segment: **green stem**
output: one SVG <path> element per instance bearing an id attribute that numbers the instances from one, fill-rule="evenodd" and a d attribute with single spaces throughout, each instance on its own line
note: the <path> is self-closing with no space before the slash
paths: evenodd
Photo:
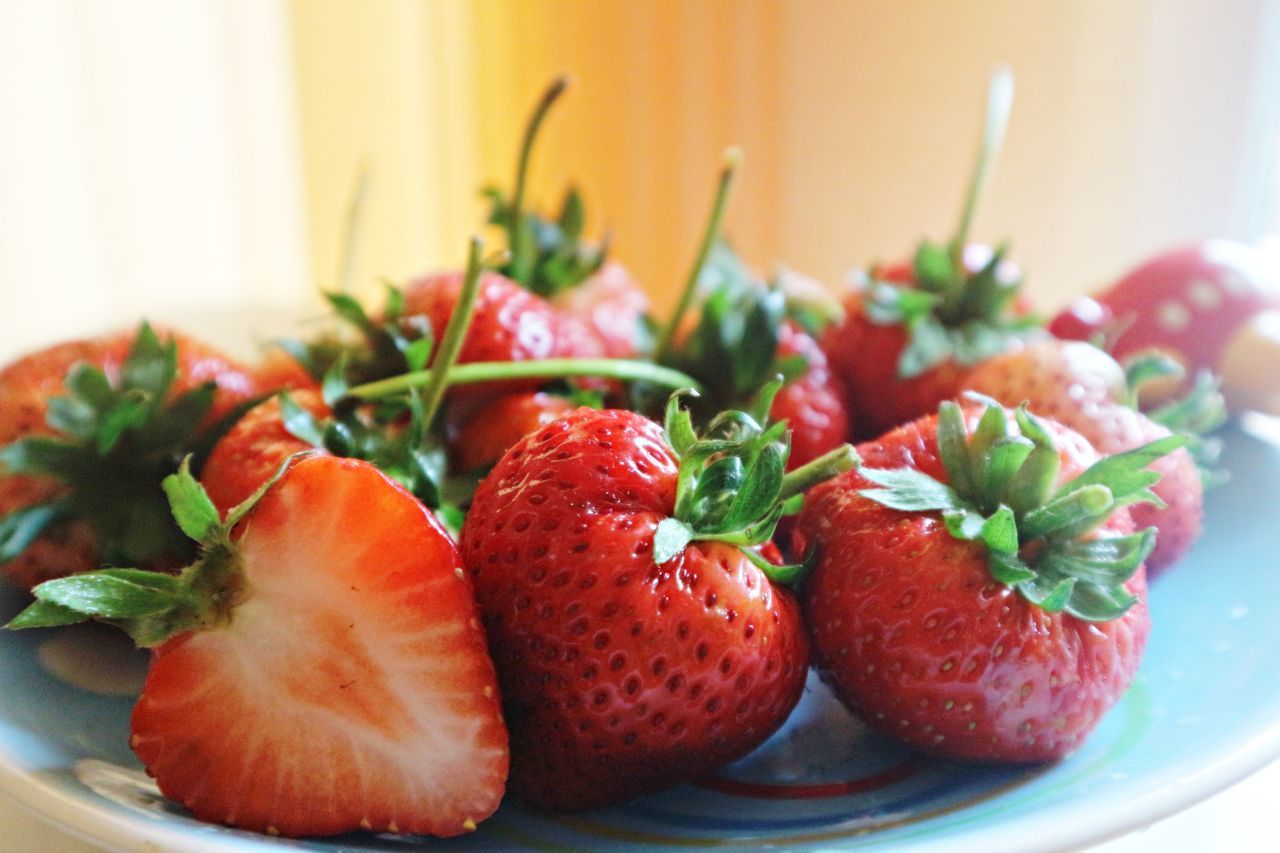
<path id="1" fill-rule="evenodd" d="M 683 373 L 645 361 L 595 358 L 562 358 L 509 362 L 474 362 L 452 366 L 445 384 L 451 386 L 517 379 L 547 379 L 577 377 L 595 377 L 648 382 L 670 388 L 701 388 L 697 381 Z M 430 371 L 408 373 L 350 388 L 347 396 L 367 400 L 377 399 L 425 385 L 430 379 Z"/>
<path id="2" fill-rule="evenodd" d="M 353 290 L 358 244 L 370 181 L 368 164 L 363 159 L 358 166 L 349 197 L 344 219 L 342 248 L 339 259 L 338 278 L 339 293 L 350 295 Z"/>
<path id="3" fill-rule="evenodd" d="M 861 460 L 854 448 L 850 444 L 845 444 L 786 474 L 783 479 L 779 500 L 784 501 L 844 472 L 850 470 L 860 464 Z"/>
<path id="4" fill-rule="evenodd" d="M 530 118 L 522 140 L 507 226 L 511 254 L 517 267 L 523 255 L 523 206 L 529 163 L 534 142 L 540 127 L 551 107 L 568 86 L 571 78 L 565 76 L 559 76 L 553 80 L 543 93 Z"/>
<path id="5" fill-rule="evenodd" d="M 963 253 L 978 203 L 990 178 L 996 160 L 1000 151 L 1011 111 L 1014 89 L 1012 73 L 1006 65 L 1000 65 L 994 71 L 989 83 L 986 119 L 975 166 L 971 176 L 958 229 L 950 246 L 956 270 L 963 271 Z"/>
<path id="6" fill-rule="evenodd" d="M 709 219 L 696 257 L 685 283 L 675 310 L 662 332 L 654 353 L 654 361 L 661 361 L 667 355 L 684 316 L 691 306 L 703 268 L 719 235 L 734 175 L 742 160 L 742 151 L 734 146 L 726 150 Z"/>
<path id="7" fill-rule="evenodd" d="M 451 370 L 456 362 L 472 319 L 483 265 L 482 258 L 483 244 L 477 236 L 470 237 L 466 272 L 460 293 L 430 369 L 424 372 L 425 379 L 422 403 L 425 423 L 431 423 L 442 401 L 446 387 L 449 383 Z"/>

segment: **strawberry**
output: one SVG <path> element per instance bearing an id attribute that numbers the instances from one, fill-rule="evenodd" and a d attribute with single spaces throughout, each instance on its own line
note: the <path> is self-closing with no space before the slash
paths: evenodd
<path id="1" fill-rule="evenodd" d="M 526 435 L 568 414 L 577 407 L 568 397 L 543 392 L 531 392 L 506 395 L 481 404 L 449 425 L 451 456 L 455 468 L 462 472 L 485 470 L 491 467 L 515 444 Z"/>
<path id="2" fill-rule="evenodd" d="M 220 512 L 224 513 L 248 499 L 278 470 L 285 460 L 296 453 L 316 449 L 316 445 L 294 435 L 286 425 L 282 409 L 287 404 L 277 395 L 251 409 L 214 446 L 202 469 L 200 480 L 208 495 Z M 317 418 L 324 418 L 330 411 L 317 391 L 297 391 L 290 396 L 294 404 Z"/>
<path id="3" fill-rule="evenodd" d="M 699 439 L 673 396 L 665 430 L 642 416 L 628 411 L 580 409 L 526 437 L 508 452 L 479 487 L 463 528 L 461 549 L 476 586 L 504 695 L 513 744 L 512 791 L 534 807 L 559 811 L 595 808 L 694 778 L 753 749 L 782 723 L 800 696 L 807 665 L 807 646 L 793 597 L 768 579 L 787 572 L 760 556 L 786 503 L 793 508 L 796 488 L 851 464 L 845 451 L 784 479 L 785 433 L 781 424 L 763 430 L 754 416 L 734 411 L 712 421 L 711 438 Z"/>
<path id="4" fill-rule="evenodd" d="M 1038 415 L 1051 419 L 1080 433 L 1098 452 L 1109 455 L 1133 449 L 1171 434 L 1170 429 L 1137 410 L 1126 372 L 1112 357 L 1090 344 L 1050 339 L 1029 345 L 1021 351 L 998 356 L 977 367 L 966 379 L 966 387 L 1008 405 L 1024 403 Z M 1147 575 L 1151 579 L 1185 556 L 1202 531 L 1204 489 L 1201 473 L 1190 449 L 1185 447 L 1154 462 L 1151 469 L 1163 475 L 1152 490 L 1164 505 L 1143 503 L 1132 507 L 1134 522 L 1140 527 L 1154 526 L 1159 532 L 1155 549 L 1147 561 Z"/>
<path id="5" fill-rule="evenodd" d="M 1136 451 L 1101 459 L 1077 433 L 1019 409 L 1014 416 L 994 403 L 967 416 L 950 401 L 935 415 L 915 421 L 858 448 L 864 467 L 817 487 L 809 496 L 798 523 L 795 548 L 816 560 L 804 597 L 818 669 L 842 701 L 870 725 L 925 752 L 946 757 L 986 761 L 1037 762 L 1055 759 L 1072 752 L 1129 685 L 1139 663 L 1149 628 L 1142 563 L 1154 544 L 1154 530 L 1135 532 L 1127 505 L 1155 498 L 1147 489 L 1159 476 L 1144 469 L 1154 459 L 1182 443 L 1170 437 Z"/>
<path id="6" fill-rule="evenodd" d="M 1012 77 L 1003 69 L 991 78 L 984 135 L 957 232 L 945 246 L 926 241 L 919 244 L 911 264 L 873 270 L 846 299 L 846 321 L 829 329 L 821 341 L 835 373 L 844 384 L 850 409 L 857 411 L 856 436 L 872 438 L 896 426 L 935 411 L 939 403 L 956 395 L 969 368 L 992 356 L 1017 348 L 1024 337 L 1034 334 L 1036 325 L 1018 299 L 1021 274 L 1005 257 L 1005 250 L 969 243 L 968 236 L 974 212 L 1003 137 L 1012 100 Z"/>
<path id="7" fill-rule="evenodd" d="M 362 461 L 315 457 L 295 462 L 220 522 L 217 511 L 185 467 L 165 482 L 179 524 L 202 543 L 201 557 L 178 577 L 122 568 L 106 570 L 36 587 L 37 602 L 10 623 L 15 629 L 95 619 L 110 619 L 155 653 L 132 718 L 130 744 L 165 795 L 203 820 L 288 836 L 329 835 L 360 829 L 450 836 L 465 832 L 497 809 L 509 758 L 494 674 L 471 590 L 456 547 L 431 514 L 398 485 Z"/>
<path id="8" fill-rule="evenodd" d="M 580 193 L 572 186 L 565 194 L 559 214 L 554 218 L 528 210 L 523 204 L 533 146 L 547 113 L 567 87 L 569 80 L 560 76 L 551 82 L 534 107 L 521 142 L 514 186 L 509 199 L 495 186 L 484 190 L 491 204 L 488 222 L 506 230 L 511 259 L 501 269 L 503 274 L 585 325 L 600 343 L 604 355 L 613 358 L 634 358 L 648 351 L 651 336 L 647 317 L 651 306 L 647 295 L 621 264 L 607 260 L 608 240 L 597 246 L 587 243 L 582 235 L 587 216 Z"/>
<path id="9" fill-rule="evenodd" d="M 93 340 L 66 343 L 26 356 L 0 372 L 0 572 L 27 588 L 45 579 L 95 568 L 102 561 L 157 565 L 186 559 L 191 549 L 168 515 L 159 483 L 188 452 L 204 453 L 258 392 L 256 381 L 247 370 L 206 345 L 178 333 L 163 332 L 163 340 L 145 323 L 135 335 L 118 334 Z"/>

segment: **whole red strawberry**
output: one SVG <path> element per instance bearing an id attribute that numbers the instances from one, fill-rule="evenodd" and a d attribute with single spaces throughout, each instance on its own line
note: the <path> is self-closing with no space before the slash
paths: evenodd
<path id="1" fill-rule="evenodd" d="M 186 539 L 172 523 L 159 485 L 186 454 L 206 451 L 241 406 L 259 390 L 248 370 L 206 345 L 178 332 L 156 332 L 145 324 L 136 334 L 117 334 L 93 340 L 64 343 L 27 356 L 0 370 L 0 572 L 26 588 L 42 580 L 92 569 L 104 561 L 154 565 L 185 560 L 191 553 Z"/>
<path id="2" fill-rule="evenodd" d="M 1171 429 L 1139 411 L 1125 369 L 1110 356 L 1090 344 L 1049 339 L 1029 345 L 1021 351 L 995 357 L 972 371 L 964 386 L 1010 406 L 1025 403 L 1036 414 L 1054 420 L 1080 433 L 1097 451 L 1105 455 L 1131 450 L 1171 434 Z M 1200 468 L 1189 449 L 1182 448 L 1154 462 L 1151 467 L 1162 476 L 1152 490 L 1164 505 L 1143 502 L 1130 508 L 1136 525 L 1156 528 L 1159 534 L 1155 548 L 1146 563 L 1148 578 L 1152 578 L 1183 558 L 1202 532 L 1204 490 Z M 1216 405 L 1221 413 L 1221 397 Z"/>
<path id="3" fill-rule="evenodd" d="M 537 431 L 514 446 L 480 485 L 462 531 L 462 553 L 476 585 L 504 695 L 513 744 L 512 791 L 537 808 L 578 811 L 624 800 L 696 777 L 751 750 L 781 724 L 800 696 L 807 666 L 807 646 L 794 599 L 768 579 L 775 568 L 755 549 L 769 539 L 795 479 L 784 481 L 785 433 L 780 423 L 764 431 L 746 412 L 729 413 L 713 422 L 705 439 L 697 439 L 688 416 L 672 400 L 666 430 L 634 412 L 582 409 Z"/>
<path id="4" fill-rule="evenodd" d="M 527 392 L 507 395 L 481 403 L 474 408 L 454 407 L 448 427 L 452 461 L 455 469 L 462 472 L 481 471 L 492 466 L 515 444 L 526 435 L 568 414 L 578 407 L 567 397 L 544 392 Z"/>
<path id="5" fill-rule="evenodd" d="M 36 587 L 37 602 L 11 622 L 12 629 L 57 625 L 94 618 L 110 620 L 154 652 L 144 686 L 132 716 L 130 744 L 164 795 L 202 820 L 286 836 L 327 835 L 359 830 L 451 836 L 471 830 L 498 807 L 509 758 L 494 672 L 468 580 L 453 542 L 419 501 L 365 462 L 315 456 L 296 462 L 223 520 L 185 467 L 165 483 L 179 524 L 202 543 L 201 557 L 178 576 L 127 569 L 102 570 Z"/>
<path id="6" fill-rule="evenodd" d="M 859 448 L 864 466 L 811 491 L 799 521 L 795 547 L 817 561 L 804 595 L 818 668 L 841 700 L 873 727 L 933 755 L 984 761 L 1035 762 L 1055 759 L 1073 751 L 1127 688 L 1140 661 L 1149 628 L 1142 564 L 1154 543 L 1154 530 L 1134 531 L 1126 504 L 1151 497 L 1148 488 L 1158 477 L 1145 466 L 1181 443 L 1169 438 L 1137 451 L 1101 460 L 1078 434 L 1019 409 L 1015 416 L 995 404 L 966 416 L 955 403 L 945 403 L 937 416 L 920 419 Z"/>

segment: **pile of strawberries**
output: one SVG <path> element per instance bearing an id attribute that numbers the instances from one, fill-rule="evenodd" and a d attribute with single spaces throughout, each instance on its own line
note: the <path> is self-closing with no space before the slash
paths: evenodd
<path id="1" fill-rule="evenodd" d="M 1212 432 L 1226 416 L 1206 357 L 1139 313 L 1072 308 L 1048 331 L 1019 294 L 1020 272 L 997 250 L 968 242 L 968 224 L 1009 110 L 1008 80 L 996 78 L 980 162 L 958 234 L 944 245 L 924 242 L 908 264 L 874 267 L 838 299 L 790 273 L 765 281 L 718 236 L 738 157 L 727 156 L 705 237 L 674 314 L 660 322 L 626 270 L 585 239 L 582 200 L 571 191 L 553 218 L 524 206 L 525 171 L 536 132 L 564 83 L 551 86 L 531 118 L 512 195 L 489 191 L 507 249 L 487 259 L 473 240 L 467 268 L 393 287 L 376 310 L 338 292 L 328 298 L 347 328 L 280 345 L 258 366 L 241 365 L 180 332 L 142 326 L 136 333 L 58 345 L 0 370 L 0 571 L 35 597 L 9 628 L 51 627 L 95 618 L 117 625 L 154 654 L 132 721 L 131 745 L 164 794 L 201 819 L 290 837 L 367 830 L 448 836 L 475 829 L 509 792 L 536 809 L 579 810 L 608 805 L 703 776 L 755 749 L 788 718 L 812 664 L 854 714 L 927 754 L 987 762 L 1047 762 L 1071 753 L 1132 682 L 1148 633 L 1147 578 L 1179 561 L 1200 533 L 1204 484 L 1214 482 Z M 1246 288 L 1252 314 L 1276 304 L 1260 284 Z M 1218 262 L 1198 254 L 1187 276 L 1202 282 Z M 1124 338 L 1123 366 L 1102 348 Z"/>

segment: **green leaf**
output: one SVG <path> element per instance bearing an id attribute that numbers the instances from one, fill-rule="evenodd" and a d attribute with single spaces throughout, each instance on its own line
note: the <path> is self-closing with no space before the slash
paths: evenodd
<path id="1" fill-rule="evenodd" d="M 1008 586 L 1015 587 L 1036 577 L 1037 573 L 1029 567 L 1016 553 L 1013 554 L 992 550 L 988 552 L 988 565 L 990 573 L 995 580 Z"/>
<path id="2" fill-rule="evenodd" d="M 687 525 L 675 518 L 667 518 L 659 522 L 654 534 L 653 557 L 655 564 L 662 565 L 683 552 L 684 548 L 694 539 L 694 533 Z"/>
<path id="3" fill-rule="evenodd" d="M 1023 536 L 1028 540 L 1048 536 L 1068 527 L 1075 528 L 1084 523 L 1099 524 L 1116 508 L 1112 491 L 1105 486 L 1094 484 L 1058 497 L 1048 503 L 1031 510 L 1024 515 L 1021 526 Z"/>
<path id="4" fill-rule="evenodd" d="M 1147 468 L 1152 462 L 1184 446 L 1186 442 L 1184 436 L 1167 436 L 1133 450 L 1105 457 L 1062 487 L 1057 494 L 1061 497 L 1094 484 L 1106 486 L 1112 491 L 1117 507 L 1143 501 L 1163 505 L 1150 491 L 1150 487 L 1160 480 L 1160 474 Z"/>
<path id="5" fill-rule="evenodd" d="M 160 401 L 165 398 L 177 374 L 177 342 L 171 339 L 162 344 L 150 325 L 145 323 L 140 328 L 121 367 L 122 389 L 126 391 L 139 391 L 148 395 L 151 400 Z"/>
<path id="6" fill-rule="evenodd" d="M 939 453 L 951 485 L 958 494 L 971 495 L 975 493 L 974 472 L 971 470 L 967 445 L 967 431 L 963 412 L 959 405 L 951 401 L 945 401 L 940 405 L 937 429 Z"/>
<path id="7" fill-rule="evenodd" d="M 65 508 L 57 503 L 44 503 L 18 509 L 0 517 L 0 565 L 16 558 L 39 536 L 55 522 L 65 517 Z"/>
<path id="8" fill-rule="evenodd" d="M 74 575 L 40 584 L 32 591 L 39 600 L 57 605 L 91 617 L 106 619 L 129 619 L 157 614 L 173 607 L 180 585 L 176 577 L 153 572 L 123 569 L 109 569 Z"/>
<path id="9" fill-rule="evenodd" d="M 177 472 L 165 478 L 162 485 L 174 517 L 180 528 L 188 537 L 197 542 L 205 542 L 221 529 L 221 519 L 217 510 L 202 486 L 190 473 L 190 457 L 186 457 Z"/>
<path id="10" fill-rule="evenodd" d="M 934 316 L 927 316 L 915 321 L 910 330 L 910 337 L 899 358 L 898 374 L 901 379 L 910 379 L 921 375 L 952 357 L 953 353 L 951 337 L 943 325 Z"/>
<path id="11" fill-rule="evenodd" d="M 764 515 L 777 502 L 783 479 L 785 459 L 783 451 L 773 443 L 765 447 L 746 474 L 742 484 L 738 489 L 720 526 L 725 530 L 739 530 Z"/>
<path id="12" fill-rule="evenodd" d="M 37 600 L 24 609 L 5 626 L 6 629 L 15 630 L 48 627 L 58 627 L 87 621 L 90 617 L 69 608 L 50 602 Z"/>
<path id="13" fill-rule="evenodd" d="M 286 392 L 279 395 L 279 401 L 282 425 L 289 434 L 317 448 L 325 448 L 325 437 L 324 432 L 319 422 L 312 413 L 303 408 L 295 401 L 291 395 Z"/>
<path id="14" fill-rule="evenodd" d="M 984 523 L 981 530 L 981 540 L 994 552 L 1010 555 L 1017 555 L 1019 548 L 1019 534 L 1017 522 L 1013 512 L 1008 506 L 1000 506 Z"/>
<path id="15" fill-rule="evenodd" d="M 1155 546 L 1157 533 L 1154 528 L 1123 536 L 1112 536 L 1086 540 L 1075 540 L 1048 548 L 1039 565 L 1043 572 L 1074 576 L 1081 581 L 1108 586 L 1120 585 L 1129 580 L 1150 555 Z"/>
<path id="16" fill-rule="evenodd" d="M 982 535 L 986 520 L 981 514 L 971 509 L 953 509 L 943 511 L 943 519 L 951 536 L 962 541 L 974 541 Z"/>
<path id="17" fill-rule="evenodd" d="M 131 391 L 122 396 L 118 404 L 103 417 L 97 431 L 96 448 L 99 456 L 106 456 L 115 448 L 126 432 L 139 430 L 151 419 L 154 403 L 144 392 Z"/>
<path id="18" fill-rule="evenodd" d="M 923 290 L 937 292 L 951 284 L 955 276 L 955 270 L 950 252 L 944 247 L 923 240 L 919 245 L 914 258 L 913 269 L 917 282 Z"/>
<path id="19" fill-rule="evenodd" d="M 1039 575 L 1033 578 L 1017 584 L 1018 591 L 1031 602 L 1047 612 L 1060 612 L 1067 604 L 1077 583 L 1074 577 L 1050 577 Z"/>
<path id="20" fill-rule="evenodd" d="M 376 326 L 369 318 L 360 302 L 354 298 L 346 294 L 338 292 L 325 292 L 324 296 L 336 313 L 343 319 L 354 326 L 364 334 L 371 337 L 377 336 L 378 330 Z"/>
<path id="21" fill-rule="evenodd" d="M 1121 616 L 1138 602 L 1138 598 L 1123 588 L 1105 588 L 1094 584 L 1080 583 L 1075 586 L 1063 609 L 1071 615 L 1086 621 L 1099 622 L 1111 621 Z"/>
<path id="22" fill-rule="evenodd" d="M 677 456 L 681 456 L 698 440 L 690 414 L 681 405 L 682 399 L 698 396 L 692 389 L 682 389 L 671 394 L 667 401 L 664 421 L 667 440 Z"/>
<path id="23" fill-rule="evenodd" d="M 434 347 L 434 341 L 429 337 L 422 337 L 408 343 L 403 352 L 408 368 L 411 372 L 424 371 L 430 360 Z"/>
<path id="24" fill-rule="evenodd" d="M 114 394 L 107 376 L 99 366 L 81 362 L 73 366 L 68 373 L 64 383 L 69 394 L 92 409 L 104 409 L 110 405 Z"/>
<path id="25" fill-rule="evenodd" d="M 881 469 L 863 467 L 860 471 L 861 475 L 872 482 L 884 487 L 880 489 L 866 489 L 859 492 L 862 496 L 895 510 L 911 512 L 926 511 L 962 510 L 971 508 L 949 486 L 913 468 Z"/>
<path id="26" fill-rule="evenodd" d="M 585 211 L 581 196 L 576 188 L 570 187 L 565 196 L 558 221 L 560 232 L 564 239 L 571 243 L 575 242 L 581 237 L 585 224 Z"/>

